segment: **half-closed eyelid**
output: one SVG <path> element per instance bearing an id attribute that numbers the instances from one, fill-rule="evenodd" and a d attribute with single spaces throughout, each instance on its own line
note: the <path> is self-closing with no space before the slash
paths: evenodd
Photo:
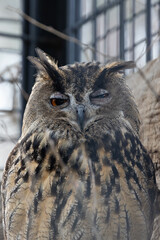
<path id="1" fill-rule="evenodd" d="M 50 96 L 50 99 L 55 98 L 56 98 L 59 99 L 57 98 L 64 99 L 68 99 L 70 98 L 66 95 L 62 94 L 58 92 L 54 93 Z"/>
<path id="2" fill-rule="evenodd" d="M 95 95 L 97 96 L 92 96 L 92 98 L 104 98 L 109 96 L 109 93 L 103 93 L 105 94 Z"/>
<path id="3" fill-rule="evenodd" d="M 109 94 L 110 93 L 106 90 L 104 89 L 100 89 L 96 91 L 92 93 L 91 93 L 90 97 L 93 98 L 99 97 L 102 96 L 103 97 L 104 96 L 108 96 Z"/>
<path id="4" fill-rule="evenodd" d="M 69 96 L 62 94 L 60 92 L 57 92 L 53 93 L 50 97 L 50 102 L 53 107 L 58 107 L 56 106 L 61 107 L 65 107 L 69 104 L 70 100 L 69 101 Z"/>

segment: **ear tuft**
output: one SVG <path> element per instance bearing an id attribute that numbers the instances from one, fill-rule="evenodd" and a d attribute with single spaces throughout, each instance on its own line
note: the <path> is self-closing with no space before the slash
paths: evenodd
<path id="1" fill-rule="evenodd" d="M 122 70 L 134 68 L 136 65 L 134 61 L 128 61 L 126 62 L 114 62 L 110 64 L 108 64 L 105 66 L 106 70 L 106 73 L 110 73 L 122 71 Z"/>
<path id="2" fill-rule="evenodd" d="M 40 49 L 38 48 L 36 48 L 36 52 L 38 56 L 39 57 L 28 57 L 29 61 L 35 65 L 38 72 L 38 73 L 42 75 L 43 76 L 39 79 L 46 80 L 53 80 L 53 85 L 55 90 L 63 93 L 64 92 L 63 81 L 63 72 L 62 70 L 58 68 L 58 66 L 53 59 L 53 58 L 48 55 Z"/>
<path id="3" fill-rule="evenodd" d="M 28 59 L 36 68 L 39 73 L 46 74 L 53 80 L 60 77 L 60 70 L 55 62 L 53 58 L 46 54 L 45 52 L 38 48 L 36 48 L 36 52 L 38 56 L 38 58 L 36 57 L 30 57 L 29 55 Z"/>
<path id="4" fill-rule="evenodd" d="M 39 58 L 42 63 L 47 63 L 48 65 L 48 63 L 53 66 L 56 70 L 59 70 L 58 66 L 53 58 L 47 54 L 42 50 L 40 48 L 36 48 L 35 50 Z"/>
<path id="5" fill-rule="evenodd" d="M 28 56 L 27 59 L 35 66 L 37 70 L 42 72 L 46 72 L 45 69 L 40 61 L 37 57 Z"/>

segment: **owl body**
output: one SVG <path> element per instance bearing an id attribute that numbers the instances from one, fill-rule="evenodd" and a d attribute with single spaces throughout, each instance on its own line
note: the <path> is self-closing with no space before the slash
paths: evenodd
<path id="1" fill-rule="evenodd" d="M 22 136 L 10 155 L 8 159 L 3 177 L 2 192 L 3 199 L 4 229 L 6 239 L 42 239 L 103 240 L 149 240 L 151 236 L 154 217 L 153 210 L 156 197 L 156 188 L 153 164 L 146 151 L 139 140 L 138 133 L 139 122 L 138 113 L 131 95 L 121 75 L 117 72 L 127 66 L 123 63 L 116 63 L 104 67 L 96 63 L 77 64 L 61 68 L 57 67 L 50 57 L 38 50 L 40 60 L 32 59 L 38 69 L 37 81 L 34 87 L 26 109 L 24 118 Z"/>

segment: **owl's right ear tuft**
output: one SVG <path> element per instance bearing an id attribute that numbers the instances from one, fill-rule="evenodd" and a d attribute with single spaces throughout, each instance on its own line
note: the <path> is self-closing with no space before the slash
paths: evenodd
<path id="1" fill-rule="evenodd" d="M 28 57 L 29 61 L 31 61 L 32 64 L 35 65 L 36 68 L 38 72 L 38 74 L 42 75 L 42 78 L 39 79 L 48 80 L 52 80 L 53 82 L 54 89 L 61 92 L 64 92 L 63 81 L 63 74 L 62 70 L 58 68 L 58 66 L 55 62 L 53 58 L 48 55 L 40 49 L 38 48 L 36 48 L 36 50 L 38 57 Z"/>
<path id="2" fill-rule="evenodd" d="M 45 52 L 38 48 L 36 48 L 36 52 L 38 56 L 39 57 L 33 57 L 29 56 L 28 59 L 36 68 L 39 74 L 40 73 L 46 75 L 48 75 L 52 80 L 56 81 L 56 79 L 61 77 L 61 71 L 56 63 L 53 58 L 46 54 Z"/>
<path id="3" fill-rule="evenodd" d="M 45 68 L 44 68 L 39 59 L 40 58 L 29 56 L 27 58 L 36 68 L 38 72 L 46 72 Z"/>

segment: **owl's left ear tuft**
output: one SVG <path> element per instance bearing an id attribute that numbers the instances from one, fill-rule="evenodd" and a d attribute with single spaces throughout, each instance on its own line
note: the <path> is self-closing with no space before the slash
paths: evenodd
<path id="1" fill-rule="evenodd" d="M 59 69 L 57 64 L 52 57 L 51 57 L 45 53 L 45 52 L 38 48 L 36 48 L 36 52 L 39 58 L 35 57 L 30 57 L 29 55 L 28 59 L 36 68 L 39 73 L 43 73 L 48 75 L 52 80 L 57 80 L 55 79 L 60 78 L 60 69 Z"/>
<path id="2" fill-rule="evenodd" d="M 107 73 L 119 72 L 126 69 L 130 69 L 135 67 L 136 65 L 134 61 L 129 61 L 125 62 L 114 62 L 110 64 L 107 64 L 105 67 Z"/>

